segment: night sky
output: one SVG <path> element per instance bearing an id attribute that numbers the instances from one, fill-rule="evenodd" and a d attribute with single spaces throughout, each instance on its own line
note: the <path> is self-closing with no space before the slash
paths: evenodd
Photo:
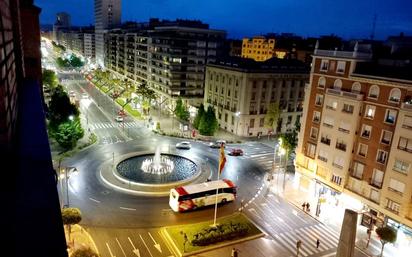
<path id="1" fill-rule="evenodd" d="M 371 34 L 374 14 L 377 15 L 375 39 L 383 39 L 390 35 L 398 35 L 401 31 L 408 35 L 412 35 L 412 0 L 122 0 L 122 21 L 147 21 L 151 16 L 163 19 L 198 19 L 210 24 L 212 28 L 223 29 L 228 32 L 229 37 L 238 38 L 273 32 L 277 33 L 284 32 L 289 32 L 304 36 L 314 36 L 335 34 L 345 38 L 366 38 Z M 66 10 L 71 16 L 73 25 L 88 25 L 94 23 L 93 0 L 35 0 L 35 4 L 42 8 L 41 17 L 41 24 L 52 24 L 55 20 L 55 13 Z"/>

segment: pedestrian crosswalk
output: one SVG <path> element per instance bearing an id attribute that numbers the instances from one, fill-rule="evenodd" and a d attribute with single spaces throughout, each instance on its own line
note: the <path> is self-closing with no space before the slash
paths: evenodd
<path id="1" fill-rule="evenodd" d="M 116 128 L 128 128 L 137 127 L 139 128 L 143 126 L 141 125 L 136 122 L 113 123 L 107 122 L 102 122 L 104 123 L 99 123 L 89 124 L 90 129 L 93 130 L 101 129 Z"/>
<path id="2" fill-rule="evenodd" d="M 339 235 L 328 228 L 322 224 L 317 224 L 311 226 L 301 227 L 297 229 L 283 233 L 273 235 L 276 241 L 289 250 L 293 253 L 296 253 L 297 249 L 297 243 L 299 240 L 302 242 L 299 251 L 299 256 L 318 256 L 319 254 L 335 248 L 337 247 L 339 239 Z M 318 238 L 320 242 L 318 249 L 316 246 L 316 242 Z"/>
<path id="3" fill-rule="evenodd" d="M 264 144 L 251 142 L 249 143 L 244 144 L 244 157 L 250 160 L 252 160 L 256 162 L 261 166 L 267 171 L 271 171 L 273 167 L 274 157 L 274 149 Z"/>

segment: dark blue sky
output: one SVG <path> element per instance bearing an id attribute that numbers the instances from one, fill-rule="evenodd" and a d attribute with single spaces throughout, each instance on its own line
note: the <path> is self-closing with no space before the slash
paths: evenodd
<path id="1" fill-rule="evenodd" d="M 367 37 L 371 34 L 373 18 L 375 12 L 377 16 L 375 38 L 382 39 L 389 35 L 396 35 L 403 31 L 406 35 L 412 35 L 412 0 L 122 0 L 122 21 L 130 20 L 137 21 L 146 21 L 151 17 L 156 17 L 166 19 L 184 18 L 191 19 L 199 19 L 210 24 L 212 28 L 227 30 L 229 37 L 238 38 L 271 32 L 290 32 L 304 36 L 316 36 L 334 33 L 345 38 L 354 38 Z M 42 8 L 41 19 L 41 24 L 54 23 L 56 12 L 65 11 L 71 14 L 73 25 L 86 25 L 94 23 L 93 0 L 35 0 L 36 4 Z"/>

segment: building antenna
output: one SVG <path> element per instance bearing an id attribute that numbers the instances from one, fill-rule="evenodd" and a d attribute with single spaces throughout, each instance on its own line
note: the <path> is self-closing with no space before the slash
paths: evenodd
<path id="1" fill-rule="evenodd" d="M 377 17 L 376 13 L 375 13 L 373 18 L 372 31 L 370 37 L 371 40 L 373 40 L 375 36 L 376 23 Z"/>

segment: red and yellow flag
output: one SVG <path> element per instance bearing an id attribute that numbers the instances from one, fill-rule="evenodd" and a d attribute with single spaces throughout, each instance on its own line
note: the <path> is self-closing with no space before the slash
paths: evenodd
<path id="1" fill-rule="evenodd" d="M 224 151 L 224 144 L 221 144 L 220 150 L 219 167 L 219 174 L 221 174 L 225 165 L 226 161 L 226 159 Z"/>

